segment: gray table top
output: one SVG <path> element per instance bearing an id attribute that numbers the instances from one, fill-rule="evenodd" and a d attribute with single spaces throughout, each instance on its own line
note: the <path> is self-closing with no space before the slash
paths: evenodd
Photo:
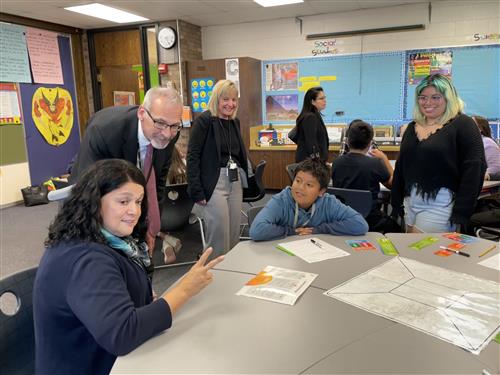
<path id="1" fill-rule="evenodd" d="M 247 241 L 241 242 L 231 251 L 226 255 L 226 259 L 218 265 L 218 269 L 256 274 L 268 265 L 315 273 L 319 275 L 314 281 L 312 285 L 326 290 L 376 266 L 390 259 L 379 251 L 366 251 L 358 252 L 353 250 L 345 241 L 351 239 L 368 239 L 372 244 L 377 245 L 376 238 L 385 237 L 379 233 L 368 233 L 363 237 L 325 235 L 303 236 L 292 236 L 276 240 L 260 242 Z M 276 248 L 278 244 L 312 237 L 316 237 L 341 249 L 350 253 L 351 255 L 344 257 L 331 259 L 314 263 L 309 263 L 296 256 L 292 256 Z"/>
<path id="2" fill-rule="evenodd" d="M 256 374 L 297 373 L 306 369 L 322 358 L 340 349 L 347 343 L 358 340 L 396 323 L 324 296 L 322 290 L 311 287 L 299 299 L 294 306 L 287 305 L 234 295 L 252 276 L 226 271 L 214 271 L 214 281 L 199 295 L 188 302 L 174 319 L 172 328 L 150 340 L 128 355 L 118 358 L 112 370 L 113 374 L 183 373 L 196 374 L 204 373 L 233 374 L 245 373 Z"/>
<path id="3" fill-rule="evenodd" d="M 214 282 L 185 305 L 174 319 L 172 328 L 145 343 L 127 356 L 117 358 L 112 374 L 203 373 L 234 374 L 238 373 L 257 374 L 372 374 L 481 374 L 483 369 L 492 374 L 500 372 L 500 353 L 498 344 L 492 342 L 477 356 L 458 347 L 408 327 L 323 295 L 324 291 L 345 281 L 390 259 L 379 251 L 354 252 L 344 241 L 352 237 L 341 237 L 322 235 L 318 237 L 351 253 L 350 256 L 309 264 L 297 257 L 291 256 L 275 248 L 277 243 L 298 239 L 297 237 L 267 242 L 241 242 L 227 256 L 214 272 Z M 292 307 L 291 306 L 234 295 L 248 280 L 268 265 L 321 274 Z M 419 251 L 411 250 L 408 245 L 430 235 L 439 237 L 438 245 L 452 242 L 438 234 L 388 234 L 402 256 L 498 282 L 499 272 L 477 265 L 479 253 L 495 243 L 481 239 L 467 247 L 470 258 L 454 255 L 444 258 L 432 254 L 439 247 L 434 245 Z M 383 235 L 370 233 L 357 239 L 367 239 L 376 245 L 375 239 Z"/>

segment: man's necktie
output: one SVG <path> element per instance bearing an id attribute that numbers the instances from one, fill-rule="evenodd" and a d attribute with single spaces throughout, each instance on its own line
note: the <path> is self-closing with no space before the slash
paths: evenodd
<path id="1" fill-rule="evenodd" d="M 154 237 L 160 232 L 161 227 L 159 206 L 157 196 L 156 184 L 155 171 L 152 165 L 153 153 L 153 147 L 150 143 L 147 147 L 146 155 L 144 161 L 144 165 L 143 172 L 147 180 L 148 211 L 148 218 L 149 222 L 148 229 L 149 233 Z"/>

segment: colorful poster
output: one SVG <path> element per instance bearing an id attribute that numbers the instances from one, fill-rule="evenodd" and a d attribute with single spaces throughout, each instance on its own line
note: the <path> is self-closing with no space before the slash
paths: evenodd
<path id="1" fill-rule="evenodd" d="M 292 95 L 266 95 L 266 121 L 290 121 L 294 122 L 298 115 L 298 97 L 297 93 Z"/>
<path id="2" fill-rule="evenodd" d="M 63 79 L 60 54 L 58 45 L 57 34 L 53 32 L 32 28 L 26 28 L 26 38 L 31 65 L 31 69 L 33 73 L 33 79 L 35 83 L 52 84 L 64 84 Z"/>
<path id="3" fill-rule="evenodd" d="M 408 66 L 408 83 L 411 85 L 418 85 L 422 79 L 431 74 L 441 74 L 451 78 L 452 59 L 453 51 L 437 51 L 439 52 L 417 53 L 413 53 L 409 54 Z"/>
<path id="4" fill-rule="evenodd" d="M 216 81 L 212 78 L 199 78 L 197 79 L 193 79 L 190 81 L 191 93 L 191 99 L 193 112 L 202 112 L 208 108 L 208 102 L 212 94 L 213 87 Z"/>
<path id="5" fill-rule="evenodd" d="M 17 125 L 22 123 L 22 115 L 20 107 L 20 102 L 17 84 L 13 83 L 0 83 L 0 125 Z"/>
<path id="6" fill-rule="evenodd" d="M 31 77 L 25 36 L 24 34 L 25 28 L 21 26 L 0 23 L 0 82 L 8 82 L 31 83 Z"/>
<path id="7" fill-rule="evenodd" d="M 266 64 L 266 91 L 296 90 L 297 90 L 298 86 L 298 62 L 288 63 Z"/>
<path id="8" fill-rule="evenodd" d="M 68 90 L 60 87 L 51 88 L 49 87 L 38 87 L 33 95 L 32 104 L 32 117 L 36 127 L 47 143 L 54 146 L 59 146 L 63 144 L 67 141 L 73 127 L 74 113 L 73 101 Z"/>

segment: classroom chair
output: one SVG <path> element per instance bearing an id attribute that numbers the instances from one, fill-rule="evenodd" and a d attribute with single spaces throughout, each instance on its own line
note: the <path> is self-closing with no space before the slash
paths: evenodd
<path id="1" fill-rule="evenodd" d="M 0 280 L 0 372 L 4 374 L 34 374 L 35 370 L 35 346 L 32 295 L 35 276 L 38 266 L 30 269 L 24 270 Z"/>
<path id="2" fill-rule="evenodd" d="M 250 208 L 254 206 L 251 204 L 260 200 L 265 196 L 266 192 L 265 187 L 263 181 L 263 177 L 264 171 L 266 164 L 266 160 L 261 160 L 255 168 L 254 172 L 254 176 L 249 178 L 248 188 L 243 188 L 243 203 L 247 203 L 250 207 Z M 250 225 L 249 223 L 242 223 L 240 230 L 240 239 L 247 239 L 247 237 L 241 237 L 246 227 Z M 245 212 L 242 208 L 241 214 L 248 219 L 248 212 Z"/>
<path id="3" fill-rule="evenodd" d="M 181 184 L 167 185 L 164 190 L 164 195 L 161 199 L 161 231 L 165 233 L 179 230 L 189 225 L 190 216 L 194 217 L 199 226 L 202 245 L 202 250 L 199 255 L 207 247 L 204 232 L 202 219 L 191 214 L 194 202 L 189 196 L 187 192 L 187 183 Z M 196 260 L 192 261 L 186 262 L 180 262 L 166 265 L 156 266 L 155 269 L 159 269 L 194 264 Z"/>
<path id="4" fill-rule="evenodd" d="M 299 163 L 294 163 L 286 165 L 286 170 L 288 175 L 290 179 L 290 183 L 292 184 L 295 177 L 295 170 L 297 167 Z"/>
<path id="5" fill-rule="evenodd" d="M 328 188 L 327 192 L 334 195 L 343 203 L 349 206 L 358 212 L 364 217 L 366 218 L 370 212 L 372 207 L 373 200 L 371 192 L 367 190 L 347 189 L 341 188 Z"/>

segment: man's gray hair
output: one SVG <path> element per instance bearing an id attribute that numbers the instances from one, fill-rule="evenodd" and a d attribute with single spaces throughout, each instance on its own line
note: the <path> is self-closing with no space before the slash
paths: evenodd
<path id="1" fill-rule="evenodd" d="M 155 100 L 158 98 L 165 98 L 165 102 L 168 103 L 183 105 L 183 101 L 182 98 L 176 90 L 172 88 L 168 87 L 154 87 L 149 89 L 146 93 L 144 98 L 143 105 L 146 109 L 150 110 L 153 102 Z"/>

